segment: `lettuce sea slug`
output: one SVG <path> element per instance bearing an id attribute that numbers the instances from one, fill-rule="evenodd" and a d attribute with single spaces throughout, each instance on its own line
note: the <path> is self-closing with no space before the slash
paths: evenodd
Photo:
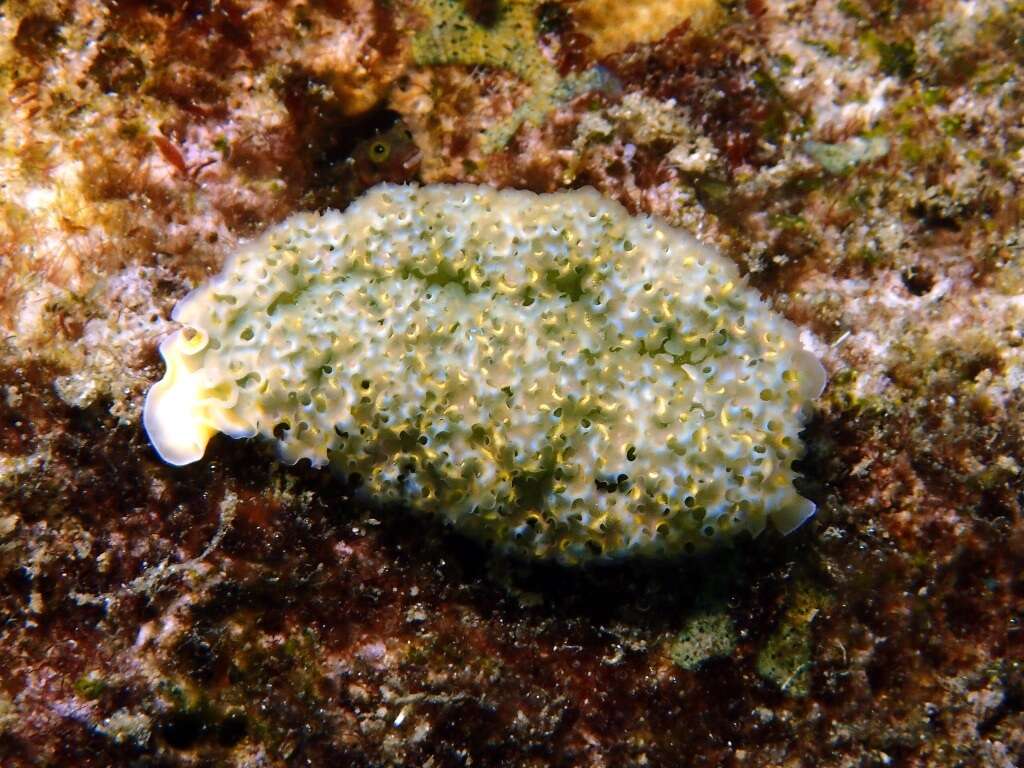
<path id="1" fill-rule="evenodd" d="M 218 276 L 196 289 L 176 307 L 173 318 L 184 326 L 160 345 L 167 373 L 147 394 L 144 425 L 160 457 L 177 466 L 198 461 L 213 433 L 273 440 L 283 461 L 329 465 L 360 483 L 372 497 L 433 513 L 461 530 L 506 551 L 568 563 L 633 554 L 674 554 L 772 525 L 785 534 L 800 525 L 816 508 L 792 487 L 803 419 L 826 382 L 822 365 L 800 345 L 795 327 L 772 312 L 727 259 L 654 217 L 635 218 L 591 189 L 542 195 L 465 185 L 407 186 L 379 185 L 342 213 L 297 214 L 238 250 Z"/>

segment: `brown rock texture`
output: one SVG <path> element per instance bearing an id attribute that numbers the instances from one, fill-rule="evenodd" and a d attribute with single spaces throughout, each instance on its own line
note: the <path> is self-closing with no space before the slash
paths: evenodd
<path id="1" fill-rule="evenodd" d="M 724 2 L 712 21 L 642 34 L 617 50 L 591 45 L 574 2 L 422 0 L 10 0 L 0 5 L 0 640 L 0 766 L 1016 766 L 1024 763 L 1024 231 L 1024 7 L 1018 2 L 845 0 Z M 154 456 L 139 420 L 143 395 L 162 372 L 155 346 L 174 326 L 168 312 L 190 287 L 214 273 L 238 243 L 297 210 L 342 206 L 380 181 L 468 181 L 540 191 L 591 185 L 635 211 L 659 214 L 730 255 L 824 361 L 832 380 L 806 433 L 803 492 L 820 506 L 816 518 L 787 538 L 769 535 L 697 558 L 574 569 L 509 562 L 406 510 L 377 507 L 328 472 L 280 465 L 263 444 L 216 438 L 201 463 L 173 469 Z M 387 141 L 389 161 L 375 162 L 367 147 Z"/>

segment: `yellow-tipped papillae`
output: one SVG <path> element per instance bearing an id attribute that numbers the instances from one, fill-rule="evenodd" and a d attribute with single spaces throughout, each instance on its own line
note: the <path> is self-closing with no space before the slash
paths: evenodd
<path id="1" fill-rule="evenodd" d="M 382 185 L 344 211 L 296 215 L 238 251 L 218 277 L 191 293 L 174 312 L 184 328 L 161 345 L 168 373 L 149 393 L 144 426 L 161 456 L 175 465 L 197 460 L 215 431 L 275 440 L 283 460 L 328 465 L 360 481 L 375 498 L 404 501 L 506 550 L 570 563 L 628 553 L 670 554 L 773 525 L 786 533 L 814 513 L 814 505 L 794 492 L 792 463 L 802 451 L 799 433 L 808 406 L 826 383 L 823 368 L 799 343 L 796 330 L 744 285 L 733 263 L 655 218 L 635 218 L 591 189 L 542 195 L 464 185 L 415 187 Z"/>

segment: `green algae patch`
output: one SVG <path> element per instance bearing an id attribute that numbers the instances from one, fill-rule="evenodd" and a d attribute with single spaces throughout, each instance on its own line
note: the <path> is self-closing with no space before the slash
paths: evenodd
<path id="1" fill-rule="evenodd" d="M 76 680 L 74 687 L 76 693 L 86 699 L 93 700 L 100 698 L 106 692 L 109 687 L 108 682 L 102 677 L 93 671 Z"/>
<path id="2" fill-rule="evenodd" d="M 885 157 L 890 152 L 891 142 L 886 137 L 856 137 L 842 143 L 828 143 L 809 141 L 804 145 L 805 151 L 829 173 L 833 175 L 840 175 L 861 164 Z"/>
<path id="3" fill-rule="evenodd" d="M 488 66 L 507 70 L 528 82 L 538 81 L 553 71 L 553 67 L 541 54 L 537 44 L 537 22 L 535 12 L 536 3 L 530 0 L 503 2 L 492 25 L 484 23 L 468 13 L 466 5 L 458 0 L 423 0 L 418 6 L 428 19 L 427 27 L 413 38 L 412 49 L 414 60 L 421 65 L 460 64 L 466 66 Z"/>
<path id="4" fill-rule="evenodd" d="M 481 138 L 484 153 L 500 151 L 523 124 L 540 125 L 549 113 L 580 95 L 606 86 L 608 76 L 596 68 L 562 77 L 554 66 L 541 52 L 538 42 L 538 2 L 534 0 L 508 0 L 496 4 L 493 14 L 475 18 L 467 9 L 467 5 L 457 0 L 423 0 L 417 5 L 427 20 L 426 27 L 413 37 L 412 52 L 415 63 L 422 66 L 460 65 L 468 67 L 482 66 L 507 71 L 522 79 L 532 90 L 528 98 L 507 117 L 489 128 Z"/>
<path id="5" fill-rule="evenodd" d="M 756 664 L 758 674 L 777 685 L 784 693 L 799 698 L 807 696 L 810 691 L 812 660 L 812 624 L 819 612 L 830 604 L 831 598 L 820 590 L 804 582 L 799 582 L 796 586 L 785 611 L 776 629 L 769 637 L 759 653 Z"/>
<path id="6" fill-rule="evenodd" d="M 736 647 L 737 637 L 732 619 L 724 608 L 717 608 L 700 611 L 688 619 L 682 630 L 671 644 L 668 651 L 670 657 L 676 665 L 687 671 L 695 671 L 707 660 L 730 655 Z"/>

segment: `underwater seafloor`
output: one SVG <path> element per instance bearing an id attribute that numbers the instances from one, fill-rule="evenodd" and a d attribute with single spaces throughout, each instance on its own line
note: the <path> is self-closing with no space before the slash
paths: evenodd
<path id="1" fill-rule="evenodd" d="M 1024 765 L 1024 193 L 1024 6 L 1020 2 L 913 0 L 552 2 L 483 0 L 6 0 L 0 10 L 0 763 L 6 766 L 1012 766 Z M 143 395 L 163 373 L 156 346 L 174 327 L 169 310 L 243 241 L 296 210 L 342 206 L 379 181 L 467 181 L 542 191 L 591 185 L 636 213 L 656 213 L 731 256 L 778 311 L 799 325 L 831 376 L 807 429 L 801 491 L 819 505 L 817 516 L 787 538 L 772 533 L 694 558 L 578 569 L 505 560 L 429 520 L 398 510 L 370 509 L 328 472 L 281 465 L 262 443 L 215 438 L 202 462 L 178 469 L 160 462 L 139 423 Z"/>

